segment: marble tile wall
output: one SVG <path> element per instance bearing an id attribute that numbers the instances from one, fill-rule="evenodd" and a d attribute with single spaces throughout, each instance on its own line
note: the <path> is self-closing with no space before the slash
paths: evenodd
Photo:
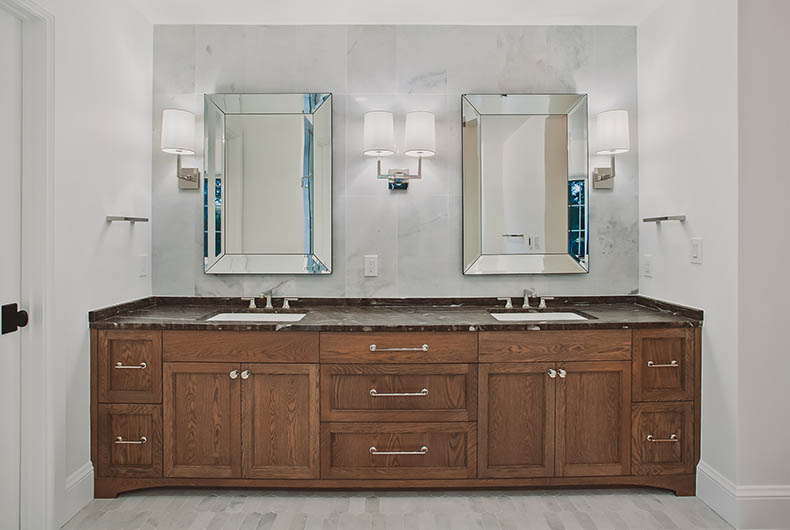
<path id="1" fill-rule="evenodd" d="M 235 296 L 258 293 L 276 287 L 276 294 L 363 297 L 518 295 L 526 286 L 546 295 L 625 294 L 638 290 L 637 88 L 635 27 L 462 26 L 195 26 L 155 26 L 154 37 L 152 270 L 154 295 Z M 331 91 L 334 97 L 334 273 L 328 277 L 250 275 L 240 276 L 204 275 L 202 261 L 202 192 L 177 190 L 174 158 L 159 151 L 161 110 L 170 107 L 186 108 L 201 116 L 203 93 Z M 543 93 L 547 92 L 588 93 L 590 116 L 615 107 L 631 112 L 632 151 L 618 158 L 618 175 L 614 190 L 591 190 L 590 274 L 582 275 L 529 275 L 466 277 L 461 274 L 461 189 L 460 94 L 465 93 Z M 396 112 L 396 138 L 402 138 L 403 116 L 409 110 L 431 110 L 437 119 L 437 155 L 423 162 L 424 179 L 412 183 L 408 192 L 392 192 L 375 177 L 375 160 L 361 155 L 363 113 L 378 108 Z M 363 255 L 379 255 L 379 277 L 363 278 Z M 184 167 L 202 167 L 201 152 L 184 159 Z M 390 159 L 392 168 L 414 163 L 413 159 Z M 592 163 L 608 167 L 606 158 L 593 157 Z"/>

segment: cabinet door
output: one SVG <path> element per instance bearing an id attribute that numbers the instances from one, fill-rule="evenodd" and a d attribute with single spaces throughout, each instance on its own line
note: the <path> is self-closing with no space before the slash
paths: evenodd
<path id="1" fill-rule="evenodd" d="M 232 478 L 241 476 L 240 394 L 241 390 L 240 365 L 229 363 L 165 363 L 164 364 L 164 457 L 165 477 L 185 477 Z"/>
<path id="2" fill-rule="evenodd" d="M 317 478 L 319 474 L 319 412 L 318 365 L 292 364 L 243 364 L 242 369 L 242 465 L 244 478 Z"/>
<path id="3" fill-rule="evenodd" d="M 592 362 L 580 362 L 558 363 L 557 394 L 557 418 L 556 463 L 558 476 L 593 476 L 626 475 L 630 474 L 631 415 L 630 361 L 596 361 Z"/>
<path id="4" fill-rule="evenodd" d="M 530 477 L 550 477 L 554 475 L 555 421 L 555 389 L 557 377 L 554 363 L 497 363 L 493 364 L 481 364 L 479 368 L 479 477 L 509 478 Z"/>

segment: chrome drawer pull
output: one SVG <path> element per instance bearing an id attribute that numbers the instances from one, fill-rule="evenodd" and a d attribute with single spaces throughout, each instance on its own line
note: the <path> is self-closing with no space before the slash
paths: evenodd
<path id="1" fill-rule="evenodd" d="M 138 365 L 125 365 L 121 362 L 120 361 L 115 364 L 114 368 L 117 369 L 145 369 L 147 368 L 147 364 L 146 362 L 142 362 Z"/>
<path id="2" fill-rule="evenodd" d="M 666 439 L 655 438 L 652 434 L 648 434 L 646 438 L 648 442 L 656 443 L 673 442 L 679 442 L 679 437 L 675 434 L 671 434 L 670 438 Z"/>
<path id="3" fill-rule="evenodd" d="M 428 450 L 428 446 L 423 446 L 417 451 L 379 451 L 374 445 L 369 448 L 370 455 L 423 455 L 427 454 Z"/>
<path id="4" fill-rule="evenodd" d="M 378 393 L 375 388 L 368 391 L 372 397 L 411 397 L 426 396 L 429 394 L 429 390 L 426 388 L 424 388 L 418 392 L 391 393 Z"/>
<path id="5" fill-rule="evenodd" d="M 131 441 L 124 440 L 122 436 L 118 436 L 113 443 L 117 444 L 121 444 L 140 445 L 146 444 L 148 440 L 146 436 L 141 436 L 139 440 L 129 440 Z"/>
<path id="6" fill-rule="evenodd" d="M 380 348 L 375 344 L 371 344 L 369 348 L 372 353 L 377 351 L 384 352 L 396 352 L 417 351 L 421 351 L 425 352 L 429 351 L 429 344 L 424 344 L 419 347 L 407 347 L 385 348 Z"/>
<path id="7" fill-rule="evenodd" d="M 652 361 L 647 361 L 647 366 L 652 368 L 673 367 L 677 367 L 680 365 L 679 364 L 676 360 L 672 360 L 669 364 L 657 364 Z"/>

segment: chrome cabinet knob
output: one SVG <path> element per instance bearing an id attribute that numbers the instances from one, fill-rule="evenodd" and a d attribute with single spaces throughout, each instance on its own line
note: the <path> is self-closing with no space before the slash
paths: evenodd
<path id="1" fill-rule="evenodd" d="M 549 369 L 547 372 L 548 376 L 553 379 L 556 378 L 557 374 L 557 371 L 554 369 Z"/>
<path id="2" fill-rule="evenodd" d="M 250 376 L 250 372 L 249 370 L 245 370 L 241 372 L 241 377 L 243 380 L 247 380 Z"/>
<path id="3" fill-rule="evenodd" d="M 229 373 L 229 377 L 233 380 L 237 379 L 239 376 L 239 371 L 237 370 L 233 370 Z"/>
<path id="4" fill-rule="evenodd" d="M 567 377 L 567 371 L 563 369 L 559 369 L 558 372 L 559 377 L 563 379 Z"/>

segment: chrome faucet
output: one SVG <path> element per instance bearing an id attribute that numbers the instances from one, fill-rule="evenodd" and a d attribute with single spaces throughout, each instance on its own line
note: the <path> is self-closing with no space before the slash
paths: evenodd
<path id="1" fill-rule="evenodd" d="M 530 289 L 524 289 L 523 292 L 523 303 L 522 307 L 523 309 L 527 309 L 531 308 L 529 301 L 530 296 L 531 297 L 537 297 L 537 293 L 534 290 Z"/>
<path id="2" fill-rule="evenodd" d="M 266 300 L 265 309 L 272 309 L 274 308 L 272 302 L 272 296 L 271 292 L 267 292 L 269 293 L 261 293 L 260 297 L 265 299 Z"/>

